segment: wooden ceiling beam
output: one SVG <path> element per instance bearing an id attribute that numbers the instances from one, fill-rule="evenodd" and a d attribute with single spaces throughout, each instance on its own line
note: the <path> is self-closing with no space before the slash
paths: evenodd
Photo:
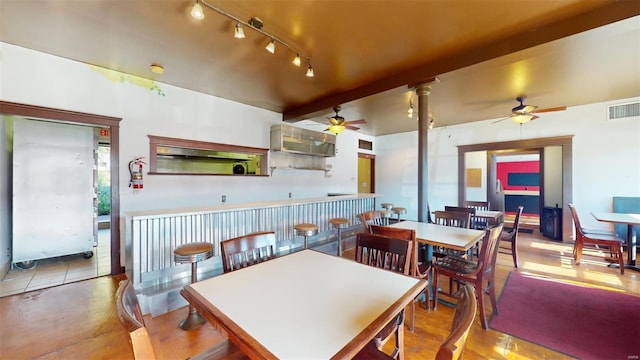
<path id="1" fill-rule="evenodd" d="M 432 79 L 442 74 L 549 42 L 629 18 L 640 15 L 640 7 L 638 1 L 614 1 L 604 6 L 588 12 L 554 22 L 489 43 L 480 45 L 469 51 L 448 56 L 429 62 L 400 73 L 395 74 L 347 91 L 327 95 L 305 104 L 288 106 L 283 112 L 283 121 L 294 122 L 317 115 L 311 115 L 332 108 L 332 107 L 402 86 L 421 83 L 423 79 Z"/>

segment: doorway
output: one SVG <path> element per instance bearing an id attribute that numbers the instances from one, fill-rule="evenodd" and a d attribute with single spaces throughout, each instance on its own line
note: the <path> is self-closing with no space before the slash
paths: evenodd
<path id="1" fill-rule="evenodd" d="M 466 153 L 482 151 L 487 153 L 486 165 L 487 169 L 486 173 L 487 197 L 490 198 L 496 191 L 496 178 L 495 153 L 509 151 L 540 151 L 541 174 L 551 166 L 553 171 L 546 171 L 553 174 L 551 178 L 541 175 L 540 186 L 540 209 L 544 208 L 545 203 L 556 205 L 561 209 L 561 234 L 560 238 L 564 241 L 572 241 L 573 235 L 573 226 L 567 205 L 572 202 L 572 142 L 573 136 L 561 136 L 557 137 L 543 138 L 468 145 L 458 146 L 458 198 L 461 204 L 466 198 Z M 553 155 L 548 158 L 548 154 Z"/>
<path id="2" fill-rule="evenodd" d="M 7 118 L 18 117 L 23 117 L 38 120 L 88 126 L 104 130 L 103 135 L 108 139 L 109 149 L 109 163 L 110 167 L 109 186 L 110 214 L 108 215 L 110 224 L 118 224 L 120 210 L 119 191 L 119 123 L 121 119 L 117 118 L 50 108 L 0 101 L 0 114 L 4 125 Z M 123 273 L 120 258 L 120 236 L 119 231 L 110 231 L 99 238 L 98 245 L 100 245 L 100 238 L 106 238 L 105 241 L 108 246 L 102 253 L 108 254 L 107 259 L 108 264 L 103 267 L 103 272 L 113 275 Z M 0 213 L 8 213 L 6 217 L 10 219 L 10 211 L 11 207 L 10 198 L 0 203 Z M 0 234 L 0 245 L 7 248 L 11 246 L 9 232 Z M 4 270 L 0 275 L 4 274 L 8 269 L 7 264 L 12 261 L 9 257 L 0 264 L 0 269 Z"/>
<path id="3" fill-rule="evenodd" d="M 375 155 L 360 153 L 358 153 L 358 193 L 375 193 Z"/>

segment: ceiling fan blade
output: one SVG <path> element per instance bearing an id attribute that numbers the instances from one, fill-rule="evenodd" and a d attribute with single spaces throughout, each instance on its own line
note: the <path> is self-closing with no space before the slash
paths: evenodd
<path id="1" fill-rule="evenodd" d="M 509 116 L 502 118 L 498 120 L 492 122 L 492 124 L 500 122 L 510 118 L 510 116 Z"/>
<path id="2" fill-rule="evenodd" d="M 345 124 L 351 124 L 349 125 L 360 124 L 365 124 L 367 123 L 365 119 L 358 119 L 360 120 L 345 121 Z"/>
<path id="3" fill-rule="evenodd" d="M 533 111 L 533 113 L 534 113 L 553 112 L 554 111 L 562 111 L 566 110 L 566 106 L 561 106 L 559 107 L 547 108 Z"/>
<path id="4" fill-rule="evenodd" d="M 355 131 L 361 129 L 358 127 L 350 125 L 346 125 L 345 128 L 348 129 L 353 130 Z"/>

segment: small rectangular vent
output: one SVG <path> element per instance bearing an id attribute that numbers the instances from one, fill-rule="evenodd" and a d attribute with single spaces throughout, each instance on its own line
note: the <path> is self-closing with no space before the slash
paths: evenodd
<path id="1" fill-rule="evenodd" d="M 631 103 L 612 105 L 608 106 L 608 115 L 607 119 L 610 120 L 622 119 L 636 117 L 640 117 L 640 102 L 635 102 Z"/>

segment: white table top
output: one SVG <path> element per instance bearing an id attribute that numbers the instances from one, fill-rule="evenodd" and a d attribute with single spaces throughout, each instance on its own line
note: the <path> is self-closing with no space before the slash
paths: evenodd
<path id="1" fill-rule="evenodd" d="M 418 242 L 424 243 L 436 246 L 440 246 L 452 249 L 466 251 L 472 247 L 484 236 L 485 232 L 481 230 L 467 229 L 413 221 L 402 221 L 389 226 L 416 230 L 416 237 Z"/>
<path id="2" fill-rule="evenodd" d="M 257 358 L 309 359 L 351 358 L 426 287 L 427 283 L 423 280 L 361 264 L 354 261 L 310 250 L 305 250 L 186 286 L 181 293 L 208 319 L 215 322 L 228 332 L 230 340 L 244 343 Z"/>
<path id="3" fill-rule="evenodd" d="M 497 220 L 503 213 L 502 211 L 482 210 L 477 210 L 474 216 L 477 218 L 483 218 Z"/>
<path id="4" fill-rule="evenodd" d="M 592 212 L 592 215 L 596 220 L 606 222 L 618 223 L 632 225 L 640 225 L 640 214 L 626 213 L 620 213 L 598 212 Z"/>

